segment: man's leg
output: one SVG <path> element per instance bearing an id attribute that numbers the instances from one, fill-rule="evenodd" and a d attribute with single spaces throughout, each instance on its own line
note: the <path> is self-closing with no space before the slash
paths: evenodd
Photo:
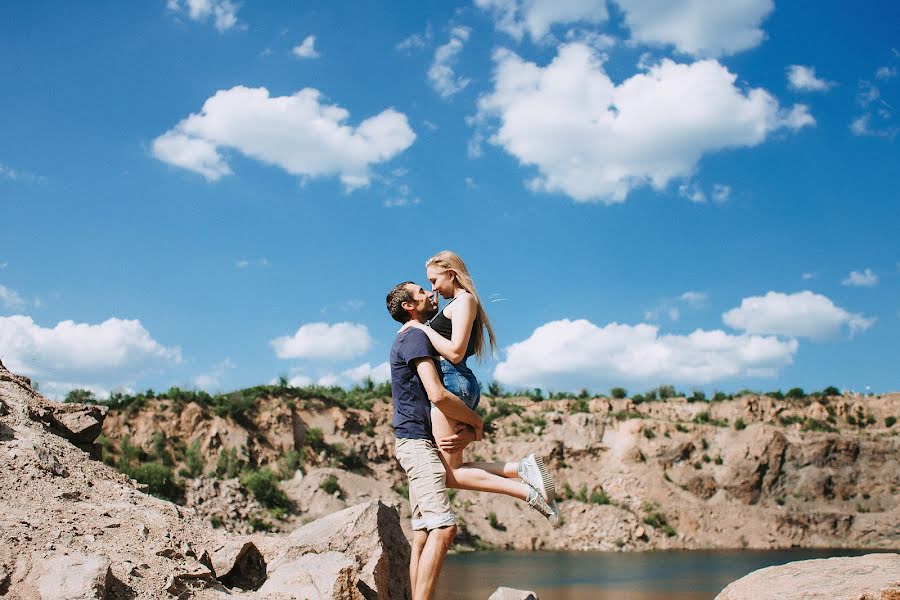
<path id="1" fill-rule="evenodd" d="M 452 543 L 457 531 L 457 525 L 434 529 L 427 533 L 427 539 L 418 561 L 418 571 L 416 575 L 416 584 L 412 600 L 431 600 L 433 595 L 444 558 Z"/>
<path id="2" fill-rule="evenodd" d="M 411 550 L 410 571 L 410 582 L 412 597 L 416 597 L 418 567 L 421 555 L 428 539 L 428 534 L 427 530 L 414 530 L 413 534 Z"/>

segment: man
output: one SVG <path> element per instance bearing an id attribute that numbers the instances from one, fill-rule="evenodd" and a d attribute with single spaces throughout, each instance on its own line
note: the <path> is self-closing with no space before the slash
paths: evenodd
<path id="1" fill-rule="evenodd" d="M 394 413 L 392 422 L 396 438 L 396 456 L 408 476 L 413 529 L 410 581 L 414 600 L 427 600 L 432 597 L 443 561 L 457 531 L 456 520 L 451 510 L 447 487 L 504 493 L 521 499 L 552 520 L 558 518 L 554 485 L 542 462 L 532 455 L 517 463 L 468 463 L 449 472 L 438 448 L 455 452 L 471 441 L 481 439 L 483 430 L 482 419 L 457 397 L 443 387 L 435 362 L 436 354 L 425 333 L 414 327 L 399 332 L 390 352 L 391 379 Z M 414 319 L 424 323 L 438 311 L 434 294 L 411 282 L 396 285 L 387 296 L 387 308 L 394 319 L 401 323 Z M 432 434 L 431 411 L 433 406 L 449 419 L 460 423 L 456 435 L 435 442 Z M 507 478 L 521 476 L 522 483 Z"/>

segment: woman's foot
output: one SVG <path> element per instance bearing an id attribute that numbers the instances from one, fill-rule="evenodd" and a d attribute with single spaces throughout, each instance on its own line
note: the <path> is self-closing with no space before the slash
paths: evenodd
<path id="1" fill-rule="evenodd" d="M 542 458 L 532 453 L 520 461 L 518 472 L 522 481 L 538 492 L 543 500 L 548 504 L 555 501 L 556 493 L 555 484 Z"/>
<path id="2" fill-rule="evenodd" d="M 555 500 L 551 501 L 549 504 L 544 500 L 539 492 L 534 489 L 530 489 L 526 501 L 532 508 L 547 518 L 551 525 L 556 526 L 559 524 L 560 518 L 559 508 Z"/>

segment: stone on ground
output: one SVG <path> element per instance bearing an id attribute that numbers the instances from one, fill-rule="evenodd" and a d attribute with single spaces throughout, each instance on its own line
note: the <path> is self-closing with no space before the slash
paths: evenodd
<path id="1" fill-rule="evenodd" d="M 253 543 L 247 540 L 234 540 L 227 542 L 213 552 L 211 560 L 217 579 L 228 587 L 236 587 L 246 590 L 256 590 L 266 581 L 266 563 L 260 552 Z"/>
<path id="2" fill-rule="evenodd" d="M 101 556 L 91 556 L 80 554 L 51 557 L 42 565 L 42 573 L 36 582 L 41 600 L 102 600 L 106 598 L 111 576 L 109 559 Z"/>
<path id="3" fill-rule="evenodd" d="M 900 554 L 885 553 L 851 557 L 840 557 L 799 561 L 757 570 L 730 584 L 716 596 L 717 600 L 900 600 Z"/>
<path id="4" fill-rule="evenodd" d="M 279 564 L 309 553 L 340 552 L 355 559 L 358 566 L 360 590 L 365 598 L 383 600 L 403 600 L 410 595 L 408 568 L 410 557 L 410 546 L 401 528 L 397 511 L 379 501 L 372 501 L 351 507 L 315 521 L 297 529 L 288 536 L 287 546 L 282 556 L 277 559 Z"/>
<path id="5" fill-rule="evenodd" d="M 357 564 L 354 559 L 338 552 L 327 552 L 320 554 L 308 554 L 281 562 L 270 572 L 268 579 L 255 595 L 249 597 L 267 598 L 271 596 L 286 600 L 291 599 L 302 600 L 308 598 L 314 598 L 324 600 L 363 600 L 364 596 L 357 590 L 358 582 Z"/>
<path id="6" fill-rule="evenodd" d="M 532 591 L 521 590 L 507 587 L 500 587 L 493 593 L 492 593 L 488 600 L 538 600 L 537 594 Z"/>

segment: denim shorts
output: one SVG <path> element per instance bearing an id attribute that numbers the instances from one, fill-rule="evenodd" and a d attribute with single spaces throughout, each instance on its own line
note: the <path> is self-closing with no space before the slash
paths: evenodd
<path id="1" fill-rule="evenodd" d="M 458 397 L 470 408 L 474 410 L 478 407 L 480 400 L 480 386 L 473 372 L 466 365 L 464 361 L 459 364 L 454 364 L 444 359 L 440 359 L 440 364 L 442 375 L 443 384 L 446 389 Z"/>

